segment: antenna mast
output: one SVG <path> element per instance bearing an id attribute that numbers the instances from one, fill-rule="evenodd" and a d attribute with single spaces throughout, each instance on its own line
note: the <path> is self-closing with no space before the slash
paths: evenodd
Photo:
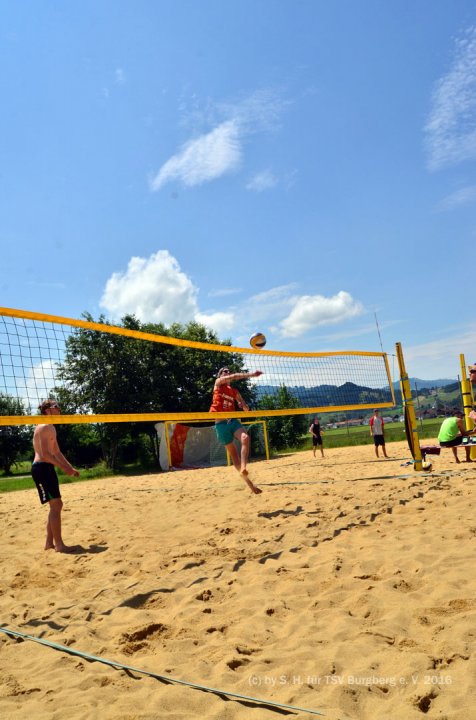
<path id="1" fill-rule="evenodd" d="M 382 342 L 379 326 L 377 316 L 377 314 L 375 310 L 374 313 L 375 319 L 380 345 L 382 353 L 384 352 Z"/>

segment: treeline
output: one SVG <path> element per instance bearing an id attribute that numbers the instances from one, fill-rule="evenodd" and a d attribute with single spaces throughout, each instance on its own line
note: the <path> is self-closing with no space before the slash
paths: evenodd
<path id="1" fill-rule="evenodd" d="M 226 365 L 233 373 L 246 370 L 242 354 L 226 352 L 205 352 L 192 348 L 135 339 L 110 333 L 78 328 L 66 341 L 65 356 L 56 373 L 57 385 L 50 390 L 50 396 L 58 401 L 63 414 L 106 414 L 184 412 L 208 411 L 215 379 L 219 368 Z M 72 463 L 83 467 L 101 462 L 113 470 L 124 463 L 139 462 L 144 468 L 159 469 L 159 448 L 154 422 L 134 423 L 100 423 L 57 426 L 59 445 Z M 131 314 L 122 318 L 121 327 L 137 331 L 205 343 L 231 345 L 231 340 L 221 341 L 215 333 L 199 323 L 164 325 L 141 322 Z M 0 427 L 0 468 L 7 474 L 14 463 L 31 455 L 32 428 L 23 426 Z M 283 416 L 268 420 L 268 430 L 271 447 L 276 449 L 297 444 L 307 424 L 304 416 Z M 263 396 L 258 402 L 253 386 L 244 380 L 235 384 L 250 407 L 275 409 L 298 407 L 298 402 L 284 386 L 274 397 Z M 5 395 L 0 395 L 0 415 L 31 414 L 21 401 Z M 103 315 L 96 322 L 88 312 L 82 315 L 89 322 L 107 323 Z"/>

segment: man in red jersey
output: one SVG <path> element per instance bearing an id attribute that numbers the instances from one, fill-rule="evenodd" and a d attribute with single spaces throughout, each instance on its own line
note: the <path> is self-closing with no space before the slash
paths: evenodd
<path id="1" fill-rule="evenodd" d="M 263 492 L 249 478 L 247 467 L 250 443 L 249 436 L 237 418 L 216 421 L 215 428 L 218 439 L 226 448 L 232 460 L 234 466 L 243 478 L 252 492 L 256 494 Z M 230 383 L 243 379 L 260 376 L 263 372 L 259 370 L 248 373 L 231 373 L 226 367 L 219 370 L 214 386 L 212 402 L 209 412 L 224 412 L 236 410 L 236 403 L 243 411 L 249 411 L 249 408 L 236 388 L 231 387 Z M 239 454 L 234 442 L 235 437 L 241 444 L 241 453 Z"/>

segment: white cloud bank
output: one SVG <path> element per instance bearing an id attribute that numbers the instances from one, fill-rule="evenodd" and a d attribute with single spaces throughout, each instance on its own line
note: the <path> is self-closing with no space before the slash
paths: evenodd
<path id="1" fill-rule="evenodd" d="M 160 250 L 148 258 L 132 257 L 129 262 L 126 271 L 114 273 L 107 281 L 100 305 L 116 320 L 127 314 L 133 314 L 143 322 L 163 323 L 167 326 L 177 322 L 185 324 L 194 320 L 221 334 L 227 333 L 233 328 L 235 320 L 233 312 L 200 312 L 197 303 L 198 290 L 190 279 L 181 269 L 176 259 L 166 250 Z"/>
<path id="2" fill-rule="evenodd" d="M 182 272 L 176 259 L 166 250 L 160 250 L 148 258 L 132 257 L 125 272 L 116 272 L 108 280 L 100 303 L 116 320 L 126 314 L 133 314 L 144 322 L 161 322 L 168 325 L 174 322 L 189 322 L 198 311 L 197 298 L 198 291 L 188 277 Z"/>
<path id="3" fill-rule="evenodd" d="M 238 168 L 241 162 L 240 131 L 236 122 L 231 121 L 223 123 L 210 132 L 186 143 L 177 154 L 171 157 L 161 168 L 151 182 L 150 186 L 152 191 L 158 191 L 163 185 L 172 180 L 179 180 L 186 186 L 195 186 L 215 179 Z"/>
<path id="4" fill-rule="evenodd" d="M 437 170 L 445 166 L 476 158 L 476 27 L 470 27 L 462 37 L 456 41 L 456 55 L 452 66 L 448 73 L 437 82 L 433 95 L 431 113 L 425 128 L 428 157 L 428 165 L 431 170 Z"/>
<path id="5" fill-rule="evenodd" d="M 269 132 L 276 129 L 284 103 L 273 90 L 261 90 L 234 103 L 209 104 L 202 121 L 212 129 L 188 141 L 171 157 L 162 166 L 150 181 L 150 189 L 154 192 L 158 191 L 168 182 L 177 181 L 188 187 L 199 185 L 216 179 L 239 168 L 242 162 L 244 141 L 248 136 L 261 132 Z M 277 182 L 269 172 L 263 173 L 251 180 L 251 189 L 260 191 L 270 187 Z M 201 114 L 194 108 L 193 117 L 198 120 Z"/>
<path id="6" fill-rule="evenodd" d="M 133 314 L 143 322 L 154 322 L 169 325 L 175 322 L 186 323 L 195 320 L 223 336 L 230 336 L 238 327 L 241 334 L 245 329 L 244 324 L 261 325 L 270 329 L 276 328 L 278 334 L 286 338 L 296 338 L 319 326 L 334 324 L 345 321 L 362 313 L 364 308 L 349 293 L 342 291 L 332 297 L 296 295 L 296 284 L 283 285 L 258 294 L 240 303 L 239 314 L 234 306 L 218 311 L 200 309 L 198 303 L 199 290 L 181 269 L 177 260 L 166 250 L 159 250 L 148 258 L 132 257 L 124 272 L 116 272 L 108 279 L 99 305 L 116 320 L 127 314 Z"/>
<path id="7" fill-rule="evenodd" d="M 363 306 L 352 298 L 351 294 L 341 291 L 332 297 L 325 297 L 320 295 L 310 296 L 302 296 L 294 299 L 293 308 L 289 314 L 280 324 L 280 329 L 283 336 L 291 338 L 301 336 L 315 327 L 343 322 L 359 315 L 363 312 Z"/>
<path id="8" fill-rule="evenodd" d="M 132 257 L 125 271 L 114 273 L 107 282 L 100 304 L 116 321 L 126 314 L 135 314 L 142 322 L 161 322 L 167 325 L 177 322 L 185 324 L 195 319 L 216 332 L 222 337 L 245 333 L 257 330 L 276 333 L 284 338 L 297 338 L 315 329 L 343 323 L 364 313 L 363 305 L 343 290 L 331 297 L 316 295 L 298 295 L 296 284 L 283 285 L 260 293 L 240 302 L 239 311 L 234 306 L 218 312 L 200 310 L 198 303 L 198 289 L 180 267 L 176 259 L 166 250 L 159 250 L 148 258 Z M 403 348 L 408 375 L 429 379 L 458 376 L 460 372 L 458 353 L 464 353 L 468 364 L 476 361 L 476 325 L 460 331 L 455 329 L 436 341 L 419 345 L 405 344 Z M 39 377 L 48 377 L 50 384 L 54 384 L 55 368 L 46 362 L 35 369 L 28 383 L 29 402 L 44 399 L 42 392 L 38 393 Z M 340 340 L 372 330 L 367 323 L 364 328 L 353 327 L 347 332 L 343 331 L 327 337 L 328 341 L 340 344 Z M 245 327 L 244 320 L 254 328 Z"/>

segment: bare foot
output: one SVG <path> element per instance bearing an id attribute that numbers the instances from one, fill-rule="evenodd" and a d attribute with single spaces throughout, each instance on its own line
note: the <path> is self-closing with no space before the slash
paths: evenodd
<path id="1" fill-rule="evenodd" d="M 456 457 L 455 462 L 459 464 L 460 462 L 461 461 L 457 458 Z"/>
<path id="2" fill-rule="evenodd" d="M 249 479 L 247 471 L 245 476 L 243 473 L 241 473 L 244 478 L 245 481 L 253 494 L 261 494 L 262 490 L 259 488 Z"/>
<path id="3" fill-rule="evenodd" d="M 44 550 L 54 549 L 55 546 L 54 545 L 51 541 L 51 543 L 47 542 L 45 545 Z"/>
<path id="4" fill-rule="evenodd" d="M 253 494 L 261 494 L 262 492 L 262 490 L 251 482 L 252 481 L 248 481 L 248 483 L 247 483 L 250 489 Z"/>

